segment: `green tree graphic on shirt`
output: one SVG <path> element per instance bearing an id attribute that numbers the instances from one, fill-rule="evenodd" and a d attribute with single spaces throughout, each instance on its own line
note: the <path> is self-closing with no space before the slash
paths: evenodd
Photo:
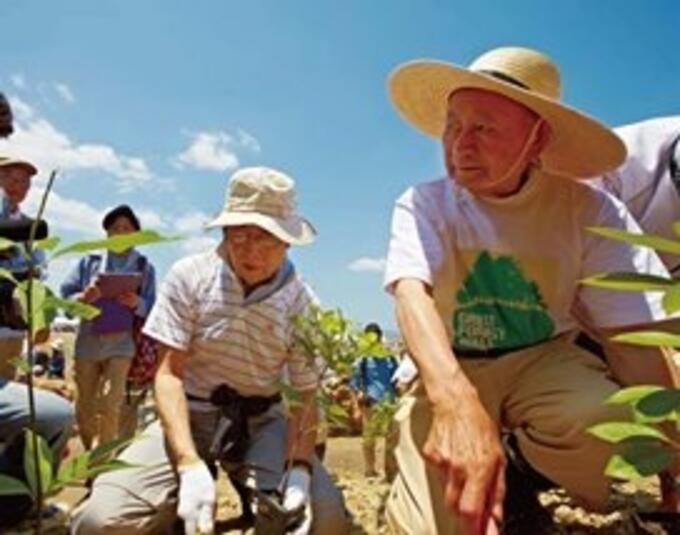
<path id="1" fill-rule="evenodd" d="M 554 331 L 554 324 L 548 312 L 538 287 L 535 283 L 525 278 L 517 262 L 511 256 L 501 256 L 494 258 L 485 250 L 479 256 L 456 296 L 457 303 L 453 318 L 454 346 L 460 348 L 481 350 L 494 349 L 507 349 L 535 344 L 551 337 Z"/>

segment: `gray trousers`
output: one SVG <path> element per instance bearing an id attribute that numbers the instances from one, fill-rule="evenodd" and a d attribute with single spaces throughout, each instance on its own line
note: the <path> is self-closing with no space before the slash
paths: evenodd
<path id="1" fill-rule="evenodd" d="M 75 511 L 71 525 L 71 532 L 78 535 L 111 534 L 157 534 L 172 533 L 177 516 L 178 477 L 169 456 L 160 423 L 155 422 L 132 444 L 121 454 L 120 458 L 141 467 L 103 474 L 95 480 L 90 497 Z M 240 465 L 224 466 L 230 477 L 248 486 L 263 490 L 275 489 L 281 481 L 285 459 L 286 421 L 280 405 L 275 405 L 263 414 L 249 419 L 250 441 L 244 462 Z M 349 533 L 349 522 L 342 495 L 323 466 L 315 458 L 311 488 L 313 518 L 312 533 L 328 535 Z M 191 430 L 199 454 L 205 459 L 219 415 L 216 410 L 190 412 Z"/>

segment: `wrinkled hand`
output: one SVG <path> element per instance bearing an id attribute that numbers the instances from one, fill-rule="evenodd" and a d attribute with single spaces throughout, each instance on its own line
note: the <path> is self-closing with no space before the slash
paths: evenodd
<path id="1" fill-rule="evenodd" d="M 300 524 L 291 532 L 295 535 L 305 535 L 309 533 L 311 527 L 312 517 L 309 495 L 310 491 L 311 476 L 304 468 L 298 467 L 293 467 L 290 472 L 287 486 L 284 493 L 283 506 L 289 512 L 305 509 L 304 518 Z"/>
<path id="2" fill-rule="evenodd" d="M 97 300 L 101 297 L 101 292 L 96 284 L 91 284 L 83 291 L 79 299 L 79 300 L 87 303 L 91 303 Z"/>
<path id="3" fill-rule="evenodd" d="M 139 297 L 136 293 L 132 292 L 125 292 L 120 294 L 117 299 L 120 304 L 129 308 L 133 309 L 137 307 L 139 301 Z"/>
<path id="4" fill-rule="evenodd" d="M 178 467 L 180 480 L 179 493 L 178 516 L 184 520 L 185 530 L 186 535 L 195 535 L 197 527 L 200 533 L 212 533 L 214 526 L 214 511 L 216 500 L 216 484 L 206 465 L 203 460 L 189 465 Z"/>
<path id="5" fill-rule="evenodd" d="M 505 491 L 504 471 L 505 461 L 497 427 L 485 410 L 471 385 L 465 379 L 452 389 L 457 395 L 433 405 L 433 419 L 429 434 L 423 450 L 423 456 L 439 470 L 444 488 L 445 505 L 459 516 L 463 533 L 477 534 L 496 534 L 502 521 L 502 508 Z"/>

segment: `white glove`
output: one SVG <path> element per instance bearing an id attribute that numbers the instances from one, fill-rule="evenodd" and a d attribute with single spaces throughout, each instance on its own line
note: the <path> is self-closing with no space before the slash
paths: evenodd
<path id="1" fill-rule="evenodd" d="M 216 500 L 216 483 L 203 460 L 190 465 L 177 467 L 180 479 L 179 492 L 178 516 L 184 520 L 186 535 L 195 535 L 197 527 L 200 534 L 209 534 L 213 532 L 214 526 L 214 511 Z"/>
<path id="2" fill-rule="evenodd" d="M 312 521 L 312 515 L 309 497 L 310 493 L 311 476 L 307 470 L 301 467 L 293 467 L 290 472 L 287 486 L 284 493 L 283 506 L 287 511 L 294 511 L 304 507 L 305 509 L 303 522 L 292 532 L 295 535 L 305 535 L 309 533 Z"/>

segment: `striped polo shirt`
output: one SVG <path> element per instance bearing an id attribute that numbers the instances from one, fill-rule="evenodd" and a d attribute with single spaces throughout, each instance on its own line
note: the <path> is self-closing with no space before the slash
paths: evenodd
<path id="1" fill-rule="evenodd" d="M 309 286 L 296 274 L 291 263 L 287 259 L 272 282 L 256 289 L 246 297 L 242 286 L 226 261 L 213 250 L 183 258 L 174 264 L 163 283 L 155 304 L 144 327 L 144 333 L 170 347 L 186 352 L 188 356 L 184 369 L 184 384 L 186 392 L 195 396 L 207 398 L 218 385 L 225 383 L 244 395 L 270 396 L 278 392 L 282 369 L 286 367 L 290 384 L 300 392 L 317 387 L 318 373 L 308 357 L 293 342 L 293 317 L 305 311 L 317 299 Z"/>

